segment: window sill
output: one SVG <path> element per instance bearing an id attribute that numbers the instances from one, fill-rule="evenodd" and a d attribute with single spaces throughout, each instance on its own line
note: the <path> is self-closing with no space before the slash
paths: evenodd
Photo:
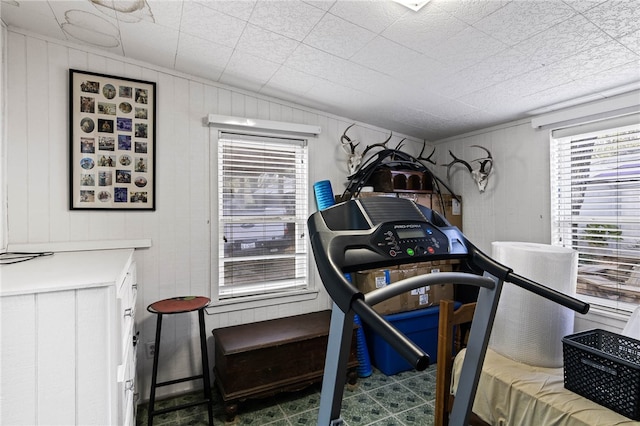
<path id="1" fill-rule="evenodd" d="M 8 251 L 17 252 L 41 252 L 48 251 L 57 252 L 80 251 L 120 249 L 134 248 L 135 249 L 148 248 L 152 246 L 152 239 L 141 239 L 139 240 L 108 240 L 59 242 L 39 243 L 9 244 Z"/>
<path id="2" fill-rule="evenodd" d="M 620 333 L 628 321 L 630 316 L 628 312 L 615 311 L 609 308 L 593 305 L 586 315 L 575 314 L 575 332 L 582 331 L 596 328 L 600 328 L 615 332 Z"/>
<path id="3" fill-rule="evenodd" d="M 215 314 L 262 307 L 292 303 L 316 299 L 318 296 L 318 290 L 305 290 L 300 292 L 266 294 L 237 298 L 226 299 L 215 301 L 206 309 L 207 314 Z"/>

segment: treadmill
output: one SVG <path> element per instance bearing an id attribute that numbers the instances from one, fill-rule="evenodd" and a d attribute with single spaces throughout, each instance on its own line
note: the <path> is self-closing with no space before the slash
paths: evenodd
<path id="1" fill-rule="evenodd" d="M 562 293 L 514 273 L 511 269 L 495 261 L 470 243 L 457 227 L 451 226 L 447 220 L 436 212 L 407 199 L 386 197 L 373 197 L 350 200 L 312 214 L 308 220 L 309 236 L 320 277 L 333 302 L 317 426 L 340 426 L 344 424 L 340 415 L 355 314 L 419 371 L 426 369 L 430 362 L 430 356 L 378 314 L 370 307 L 387 299 L 419 287 L 442 284 L 463 284 L 479 287 L 478 298 L 458 388 L 450 419 L 450 426 L 467 426 L 503 284 L 511 283 L 582 314 L 588 313 L 589 305 Z M 344 275 L 349 272 L 412 263 L 448 259 L 462 259 L 474 270 L 480 271 L 483 275 L 458 272 L 444 272 L 411 277 L 365 294 L 361 293 Z"/>

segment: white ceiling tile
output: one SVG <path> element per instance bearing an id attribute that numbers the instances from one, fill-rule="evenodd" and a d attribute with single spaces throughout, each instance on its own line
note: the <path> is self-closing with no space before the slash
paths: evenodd
<path id="1" fill-rule="evenodd" d="M 585 80 L 581 80 L 577 81 L 573 81 L 539 92 L 530 95 L 524 98 L 525 100 L 529 101 L 534 105 L 538 105 L 536 109 L 542 108 L 558 104 L 566 100 L 568 93 L 570 97 L 578 97 L 590 95 L 592 94 L 592 86 Z M 594 98 L 603 98 L 600 96 L 594 96 Z"/>
<path id="2" fill-rule="evenodd" d="M 342 59 L 321 51 L 312 47 L 302 44 L 301 43 L 287 59 L 284 65 L 301 72 L 325 78 L 330 76 L 334 70 L 343 67 L 346 61 Z"/>
<path id="3" fill-rule="evenodd" d="M 188 34 L 230 47 L 234 47 L 237 43 L 247 23 L 240 19 L 229 16 L 194 2 L 184 2 L 180 31 Z"/>
<path id="4" fill-rule="evenodd" d="M 456 99 L 477 91 L 495 84 L 475 78 L 475 74 L 471 68 L 462 71 L 442 78 L 434 84 L 431 85 L 433 91 L 440 94 Z M 471 79 L 459 78 L 463 74 L 472 75 Z"/>
<path id="5" fill-rule="evenodd" d="M 320 81 L 320 77 L 313 76 L 290 68 L 285 66 L 281 66 L 266 84 L 261 92 L 264 93 L 266 88 L 279 91 L 285 91 L 300 95 L 304 94 L 309 91 L 312 87 Z"/>
<path id="6" fill-rule="evenodd" d="M 335 0 L 303 0 L 304 2 L 305 3 L 326 11 L 330 10 L 333 5 L 335 2 Z"/>
<path id="7" fill-rule="evenodd" d="M 444 64 L 438 61 L 383 37 L 378 36 L 369 43 L 351 58 L 352 61 L 368 68 L 385 74 L 393 77 L 399 81 L 407 83 L 417 84 L 421 86 L 434 81 L 449 72 Z"/>
<path id="8" fill-rule="evenodd" d="M 435 116 L 424 110 L 413 108 L 405 108 L 400 104 L 395 105 L 389 105 L 388 115 L 390 119 L 404 123 L 416 127 L 428 127 L 433 123 L 437 123 L 443 121 L 442 118 Z"/>
<path id="9" fill-rule="evenodd" d="M 611 41 L 611 38 L 581 15 L 577 15 L 569 19 L 514 46 L 514 48 L 526 55 L 532 60 L 541 65 L 547 65 L 574 55 L 579 52 L 590 49 Z"/>
<path id="10" fill-rule="evenodd" d="M 337 83 L 326 81 L 319 81 L 307 92 L 316 100 L 330 104 L 334 102 L 341 108 L 348 110 L 351 105 L 361 104 L 363 100 L 368 100 L 375 103 L 375 96 L 370 95 L 341 85 Z"/>
<path id="11" fill-rule="evenodd" d="M 260 84 L 260 86 L 267 82 L 280 66 L 280 64 L 273 62 L 248 54 L 235 50 L 228 62 L 223 75 L 228 74 L 235 75 Z"/>
<path id="12" fill-rule="evenodd" d="M 354 115 L 354 108 L 357 104 L 361 106 L 374 104 L 375 98 L 360 91 L 354 90 L 336 83 L 327 81 L 320 81 L 307 92 L 308 97 L 312 102 L 326 108 L 330 105 L 336 115 L 341 115 L 347 118 L 358 119 L 363 117 L 358 115 L 361 111 Z"/>
<path id="13" fill-rule="evenodd" d="M 8 2 L 2 2 L 0 10 L 2 16 L 2 20 L 9 25 L 18 28 L 23 28 L 28 29 L 37 28 L 41 34 L 57 39 L 65 40 L 66 38 L 49 5 L 45 2 L 22 2 L 18 3 Z"/>
<path id="14" fill-rule="evenodd" d="M 622 77 L 619 81 L 623 82 L 623 83 L 610 89 L 606 89 L 604 85 L 600 85 L 603 89 L 599 90 L 598 93 L 603 95 L 603 97 L 610 97 L 615 96 L 633 91 L 640 91 L 640 63 L 638 63 L 636 67 L 634 63 L 633 70 L 627 69 L 629 64 L 615 69 L 612 71 L 616 71 L 620 70 L 621 74 L 628 77 L 625 84 L 623 81 L 625 77 Z M 595 84 L 602 82 L 605 76 L 599 74 L 590 77 Z M 611 83 L 609 79 L 605 81 Z"/>
<path id="15" fill-rule="evenodd" d="M 460 121 L 460 123 L 468 127 L 477 129 L 479 124 L 485 122 L 490 121 L 494 121 L 499 120 L 499 117 L 495 115 L 490 112 L 483 110 L 477 110 L 476 110 L 468 114 L 456 117 L 453 121 Z"/>
<path id="16" fill-rule="evenodd" d="M 437 93 L 431 90 L 430 86 L 426 83 L 424 86 L 400 84 L 396 82 L 394 85 L 390 86 L 391 91 L 387 87 L 383 87 L 372 92 L 379 96 L 386 103 L 390 105 L 401 105 L 406 108 L 419 109 L 429 112 L 434 111 L 439 105 L 447 103 L 453 100 L 444 93 Z"/>
<path id="17" fill-rule="evenodd" d="M 393 23 L 404 15 L 411 12 L 403 6 L 397 3 L 390 1 L 367 1 L 337 0 L 330 10 L 330 13 L 376 33 L 380 33 Z"/>
<path id="18" fill-rule="evenodd" d="M 106 16 L 115 19 L 120 23 L 133 23 L 143 21 L 153 22 L 154 18 L 148 3 L 146 1 L 128 2 L 117 1 L 105 2 L 95 2 L 93 1 L 89 3 L 97 10 Z"/>
<path id="19" fill-rule="evenodd" d="M 584 12 L 594 7 L 609 0 L 562 0 L 576 10 L 580 12 Z"/>
<path id="20" fill-rule="evenodd" d="M 529 57 L 514 49 L 510 48 L 502 51 L 475 64 L 450 76 L 447 81 L 447 85 L 442 88 L 455 98 L 492 86 L 501 82 L 513 79 L 520 75 L 542 67 Z"/>
<path id="21" fill-rule="evenodd" d="M 145 21 L 134 24 L 130 24 L 124 23 L 120 25 L 120 32 L 125 56 L 171 68 L 174 66 L 176 53 L 178 47 L 179 31 Z"/>
<path id="22" fill-rule="evenodd" d="M 610 35 L 615 38 L 640 30 L 640 6 L 636 0 L 610 0 L 584 12 L 584 16 Z"/>
<path id="23" fill-rule="evenodd" d="M 448 13 L 438 8 L 433 5 L 427 4 L 419 13 L 407 13 L 382 32 L 383 36 L 398 43 L 428 55 L 431 49 L 439 43 L 444 40 L 451 37 L 466 28 L 467 24 L 455 18 Z"/>
<path id="24" fill-rule="evenodd" d="M 236 49 L 255 56 L 264 58 L 277 63 L 283 63 L 296 48 L 299 44 L 299 42 L 290 38 L 281 35 L 250 24 L 248 24 L 238 42 Z"/>
<path id="25" fill-rule="evenodd" d="M 223 73 L 218 80 L 221 83 L 238 88 L 258 93 L 262 89 L 262 84 L 256 81 L 240 75 L 236 75 L 231 73 Z"/>
<path id="26" fill-rule="evenodd" d="M 240 19 L 246 21 L 248 20 L 252 12 L 256 2 L 255 0 L 228 0 L 220 1 L 216 0 L 202 1 L 197 2 L 204 6 L 218 11 L 223 13 Z M 182 2 L 175 2 L 179 4 Z M 160 0 L 165 1 L 167 0 Z"/>
<path id="27" fill-rule="evenodd" d="M 69 10 L 64 13 L 64 20 L 61 25 L 63 31 L 69 40 L 108 50 L 119 55 L 123 55 L 120 31 L 116 24 L 104 15 L 100 14 L 96 11 L 92 12 L 88 12 L 80 10 Z"/>
<path id="28" fill-rule="evenodd" d="M 576 14 L 575 10 L 562 2 L 542 0 L 538 1 L 513 1 L 486 17 L 475 23 L 474 26 L 489 35 L 510 45 L 516 44 L 567 19 Z"/>
<path id="29" fill-rule="evenodd" d="M 469 105 L 459 101 L 455 100 L 450 100 L 443 103 L 439 103 L 432 109 L 428 110 L 430 114 L 434 115 L 434 116 L 446 119 L 452 116 L 459 116 L 474 114 L 480 110 L 477 107 Z"/>
<path id="30" fill-rule="evenodd" d="M 451 73 L 461 70 L 496 54 L 506 49 L 507 45 L 499 41 L 472 27 L 468 27 L 446 39 L 430 47 L 428 55 L 437 58 L 448 66 Z"/>
<path id="31" fill-rule="evenodd" d="M 411 49 L 405 47 L 383 37 L 376 37 L 368 44 L 353 56 L 351 60 L 368 68 L 390 75 L 398 75 L 407 68 L 411 68 L 411 64 L 419 59 L 421 54 Z"/>
<path id="32" fill-rule="evenodd" d="M 436 86 L 440 86 L 442 81 L 452 74 L 448 66 L 439 60 L 430 57 L 422 54 L 416 61 L 411 63 L 398 77 L 399 80 L 404 81 L 410 84 L 416 85 L 421 87 L 432 88 Z"/>
<path id="33" fill-rule="evenodd" d="M 217 81 L 225 68 L 232 54 L 233 49 L 213 42 L 195 37 L 185 33 L 181 33 L 179 39 L 177 54 L 176 55 L 175 68 L 180 71 Z"/>
<path id="34" fill-rule="evenodd" d="M 571 79 L 576 80 L 583 78 L 623 65 L 630 63 L 638 63 L 640 57 L 615 41 L 607 43 L 577 54 L 551 66 L 560 69 L 560 72 L 566 73 Z"/>
<path id="35" fill-rule="evenodd" d="M 177 1 L 155 0 L 147 0 L 153 17 L 153 22 L 160 25 L 176 30 L 180 29 L 180 23 L 182 15 L 182 11 L 183 7 L 182 2 Z"/>
<path id="36" fill-rule="evenodd" d="M 324 11 L 315 7 L 297 0 L 281 1 L 273 0 L 275 1 L 261 1 L 257 3 L 251 16 L 249 22 L 253 24 L 296 40 L 301 41 L 320 20 L 325 13 Z"/>
<path id="37" fill-rule="evenodd" d="M 101 12 L 89 2 L 65 1 L 59 2 L 48 2 L 51 8 L 64 33 L 68 40 L 104 49 L 116 54 L 123 55 L 118 22 L 115 18 L 106 15 Z"/>
<path id="38" fill-rule="evenodd" d="M 51 0 L 49 1 L 18 1 L 17 3 L 26 11 L 43 11 L 44 8 L 52 10 L 59 22 L 64 20 L 64 13 L 69 10 L 79 10 L 100 15 L 104 15 L 90 2 L 74 0 Z M 111 16 L 107 16 L 108 20 L 115 22 L 115 19 Z M 2 3 L 3 9 L 6 4 L 11 4 L 3 1 Z"/>
<path id="39" fill-rule="evenodd" d="M 489 15 L 509 3 L 512 0 L 494 0 L 490 1 L 482 0 L 458 0 L 454 1 L 446 0 L 433 0 L 433 3 L 439 8 L 449 13 L 458 19 L 469 24 L 472 24 Z"/>
<path id="40" fill-rule="evenodd" d="M 566 67 L 560 62 L 548 66 L 537 68 L 526 73 L 522 74 L 515 78 L 497 84 L 491 87 L 506 90 L 514 95 L 522 97 L 563 84 L 570 82 L 572 78 L 567 72 Z"/>
<path id="41" fill-rule="evenodd" d="M 343 58 L 350 58 L 376 35 L 373 32 L 353 24 L 340 18 L 330 14 L 325 14 L 323 18 L 317 23 L 309 34 L 304 38 L 303 43 Z"/>
<path id="42" fill-rule="evenodd" d="M 329 81 L 348 87 L 356 89 L 371 89 L 371 87 L 378 87 L 375 78 L 381 74 L 354 63 L 303 44 L 302 43 L 287 60 L 285 65 L 293 69 L 309 74 L 317 76 Z"/>
<path id="43" fill-rule="evenodd" d="M 459 100 L 467 104 L 475 107 L 490 114 L 493 114 L 508 122 L 510 118 L 514 117 L 523 112 L 531 110 L 528 103 L 523 101 L 524 96 L 512 93 L 508 88 L 495 85 L 461 97 Z"/>
<path id="44" fill-rule="evenodd" d="M 633 33 L 631 33 L 619 38 L 618 41 L 623 45 L 635 53 L 640 55 L 640 30 Z"/>
<path id="45" fill-rule="evenodd" d="M 386 92 L 398 94 L 398 86 L 402 86 L 401 82 L 380 73 L 350 62 L 346 62 L 341 70 L 341 74 L 335 77 L 331 75 L 328 80 L 338 83 L 357 90 L 374 93 Z"/>

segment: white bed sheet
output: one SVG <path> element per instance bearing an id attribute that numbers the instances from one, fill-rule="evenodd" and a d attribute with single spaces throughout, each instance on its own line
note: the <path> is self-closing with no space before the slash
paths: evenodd
<path id="1" fill-rule="evenodd" d="M 472 411 L 489 424 L 499 426 L 599 426 L 640 425 L 640 423 L 632 420 L 565 389 L 562 368 L 547 368 L 530 366 L 512 360 L 488 349 Z M 464 349 L 455 359 L 452 373 L 451 392 L 455 395 L 458 385 L 464 354 Z"/>

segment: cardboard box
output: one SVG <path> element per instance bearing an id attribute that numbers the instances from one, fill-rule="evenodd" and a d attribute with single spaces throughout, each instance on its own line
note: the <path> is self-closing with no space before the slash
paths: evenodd
<path id="1" fill-rule="evenodd" d="M 438 305 L 441 299 L 449 299 L 453 300 L 454 296 L 454 286 L 450 284 L 437 285 L 427 286 L 412 290 L 407 296 L 407 300 L 406 311 L 415 310 Z M 426 262 L 409 265 L 403 272 L 405 278 L 421 275 L 443 272 L 452 272 L 452 265 L 447 261 L 436 261 L 432 262 Z"/>
<path id="2" fill-rule="evenodd" d="M 462 206 L 461 197 L 459 196 L 460 201 L 456 200 L 451 194 L 442 194 L 442 201 L 444 204 L 444 213 L 442 208 L 442 204 L 438 195 L 432 193 L 431 198 L 431 209 L 441 214 L 448 220 L 451 225 L 455 226 L 462 231 Z"/>
<path id="3" fill-rule="evenodd" d="M 383 269 L 355 272 L 355 286 L 364 294 L 379 288 L 385 287 L 403 279 L 419 275 L 452 271 L 452 266 L 449 261 L 434 261 L 404 265 Z M 386 315 L 415 310 L 438 305 L 441 299 L 454 299 L 454 286 L 450 284 L 442 285 L 426 286 L 406 292 L 373 306 L 374 310 L 382 315 Z"/>
<path id="4" fill-rule="evenodd" d="M 355 277 L 355 284 L 358 289 L 365 294 L 376 289 L 384 287 L 400 280 L 404 277 L 398 267 L 390 267 L 392 268 L 361 271 L 354 273 Z M 386 300 L 378 304 L 373 306 L 373 310 L 382 315 L 386 315 L 394 313 L 401 312 L 406 309 L 407 303 L 407 294 L 405 293 Z"/>

